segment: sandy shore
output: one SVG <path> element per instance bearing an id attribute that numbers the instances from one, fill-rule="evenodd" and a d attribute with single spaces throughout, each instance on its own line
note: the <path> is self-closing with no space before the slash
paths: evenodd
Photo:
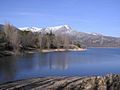
<path id="1" fill-rule="evenodd" d="M 79 48 L 77 49 L 45 49 L 40 51 L 43 52 L 56 52 L 69 51 L 86 51 L 88 49 Z"/>

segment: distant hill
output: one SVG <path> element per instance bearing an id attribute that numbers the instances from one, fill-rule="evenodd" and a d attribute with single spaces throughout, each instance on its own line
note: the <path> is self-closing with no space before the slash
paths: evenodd
<path id="1" fill-rule="evenodd" d="M 66 34 L 70 36 L 71 38 L 72 39 L 77 42 L 80 42 L 81 43 L 83 47 L 120 47 L 120 38 L 117 37 L 105 36 L 101 34 L 95 33 L 89 33 L 79 32 L 71 28 L 70 26 L 66 25 L 60 25 L 62 26 L 48 27 L 44 28 L 30 27 L 20 28 L 18 29 L 25 30 L 35 32 L 49 32 L 51 31 L 55 34 Z"/>
<path id="2" fill-rule="evenodd" d="M 3 26 L 5 25 L 0 24 L 0 31 L 3 30 Z"/>
<path id="3" fill-rule="evenodd" d="M 0 30 L 3 31 L 4 29 L 4 25 L 0 24 Z M 20 30 L 20 29 L 14 26 L 12 26 L 16 29 L 14 30 Z"/>

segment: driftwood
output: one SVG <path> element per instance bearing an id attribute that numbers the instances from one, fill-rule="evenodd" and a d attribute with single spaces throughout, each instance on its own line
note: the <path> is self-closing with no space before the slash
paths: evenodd
<path id="1" fill-rule="evenodd" d="M 85 77 L 52 77 L 38 78 L 34 78 L 30 79 L 22 80 L 11 82 L 5 83 L 0 85 L 0 90 L 7 90 L 5 89 L 10 90 L 120 90 L 120 75 L 116 75 L 110 74 L 111 75 L 101 76 Z"/>

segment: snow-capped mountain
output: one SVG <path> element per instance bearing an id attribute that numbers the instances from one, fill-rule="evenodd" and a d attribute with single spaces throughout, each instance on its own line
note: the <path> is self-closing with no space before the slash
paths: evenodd
<path id="1" fill-rule="evenodd" d="M 16 28 L 18 30 L 25 30 L 35 32 L 41 32 L 46 33 L 51 31 L 55 34 L 58 35 L 62 34 L 66 34 L 70 36 L 70 39 L 74 40 L 76 42 L 80 42 L 81 44 L 81 45 L 89 47 L 120 47 L 120 38 L 117 37 L 105 36 L 101 34 L 97 33 L 92 33 L 80 32 L 73 29 L 69 26 L 67 25 L 63 25 L 59 26 L 50 27 L 42 28 L 34 27 L 30 27 L 18 28 L 20 29 Z M 0 31 L 1 31 L 5 30 L 3 29 L 4 25 L 0 25 Z"/>
<path id="2" fill-rule="evenodd" d="M 61 26 L 56 26 L 43 28 L 35 27 L 27 27 L 19 28 L 20 30 L 25 31 L 39 32 L 44 32 L 49 33 L 51 31 L 56 34 L 62 33 L 60 34 L 66 33 L 72 35 L 76 35 L 77 37 L 79 33 L 81 35 L 79 36 L 84 36 L 85 35 L 86 37 L 86 34 L 97 36 L 99 36 L 103 34 L 95 33 L 87 33 L 79 32 L 74 30 L 68 25 L 59 25 Z"/>
<path id="3" fill-rule="evenodd" d="M 47 26 L 46 30 L 51 30 L 56 31 L 56 30 L 65 28 L 66 29 L 71 29 L 71 27 L 67 25 L 60 25 L 60 26 L 48 27 Z"/>
<path id="4" fill-rule="evenodd" d="M 69 33 L 73 31 L 71 27 L 67 25 L 59 25 L 61 26 L 48 27 L 44 28 L 32 27 L 27 27 L 19 28 L 20 30 L 25 31 L 39 32 L 48 32 L 52 31 L 54 33 Z"/>
<path id="5" fill-rule="evenodd" d="M 61 32 L 61 33 L 65 32 L 63 33 L 68 33 L 72 31 L 72 28 L 70 26 L 66 25 L 62 25 L 60 26 L 48 27 L 44 29 L 46 32 L 47 32 L 51 31 L 55 33 L 57 32 Z"/>
<path id="6" fill-rule="evenodd" d="M 91 32 L 93 33 L 87 33 L 89 34 L 97 36 L 101 36 L 103 34 L 99 33 Z"/>
<path id="7" fill-rule="evenodd" d="M 38 32 L 42 30 L 42 28 L 32 27 L 25 27 L 21 28 L 18 28 L 23 31 L 27 31 Z"/>
<path id="8" fill-rule="evenodd" d="M 44 28 L 30 27 L 31 28 L 27 27 L 23 28 L 18 28 L 21 30 L 25 30 L 35 32 L 43 32 L 47 33 L 48 31 L 48 34 L 51 30 L 54 34 L 58 35 L 62 34 L 66 34 L 70 36 L 72 40 L 77 41 L 75 42 L 80 42 L 83 46 L 92 47 L 119 47 L 120 45 L 120 38 L 113 37 L 107 36 L 101 35 L 103 34 L 95 33 L 90 33 L 80 32 L 73 29 L 69 26 L 67 25 L 63 25 L 59 26 L 49 27 Z"/>

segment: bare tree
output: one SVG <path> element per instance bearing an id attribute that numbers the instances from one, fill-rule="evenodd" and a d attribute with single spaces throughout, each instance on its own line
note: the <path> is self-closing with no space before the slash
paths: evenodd
<path id="1" fill-rule="evenodd" d="M 40 49 L 44 48 L 42 46 L 43 37 L 43 34 L 39 33 L 38 36 L 38 45 Z"/>
<path id="2" fill-rule="evenodd" d="M 48 49 L 50 49 L 50 43 L 51 45 L 49 35 L 45 35 L 46 43 L 47 50 Z"/>
<path id="3" fill-rule="evenodd" d="M 20 37 L 21 41 L 21 45 L 23 49 L 25 49 L 29 47 L 36 47 L 36 36 L 33 32 L 29 31 L 22 31 L 20 36 L 22 37 Z"/>
<path id="4" fill-rule="evenodd" d="M 8 23 L 4 25 L 4 31 L 7 41 L 10 47 L 11 46 L 12 47 L 14 52 L 16 53 L 14 54 L 18 54 L 19 52 L 19 43 L 18 32 L 15 27 Z"/>
<path id="5" fill-rule="evenodd" d="M 64 44 L 63 45 L 65 49 L 69 49 L 70 40 L 69 39 L 69 35 L 68 37 L 65 33 L 63 36 L 63 42 Z"/>
<path id="6" fill-rule="evenodd" d="M 63 45 L 63 40 L 61 35 L 56 35 L 54 45 L 55 43 L 55 45 L 59 50 Z"/>

